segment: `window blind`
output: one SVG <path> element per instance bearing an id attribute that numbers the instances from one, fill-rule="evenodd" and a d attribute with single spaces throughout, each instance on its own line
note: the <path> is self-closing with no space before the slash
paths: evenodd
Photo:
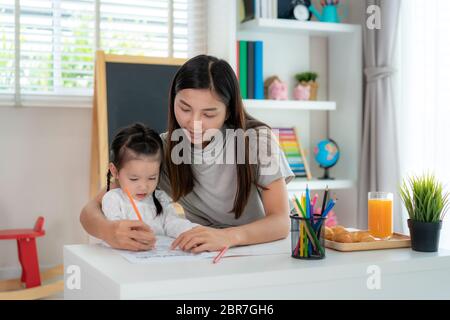
<path id="1" fill-rule="evenodd" d="M 102 49 L 107 53 L 164 57 L 187 58 L 195 54 L 206 52 L 206 23 L 206 2 L 189 0 L 130 0 L 126 2 L 119 0 L 0 0 L 0 100 L 5 104 L 11 104 L 15 97 L 16 104 L 33 105 L 77 106 L 81 103 L 89 103 L 93 88 L 94 59 L 97 48 Z"/>
<path id="2" fill-rule="evenodd" d="M 3 99 L 6 103 L 10 103 L 13 101 L 15 89 L 15 22 L 15 0 L 0 0 L 0 93 L 4 95 Z"/>

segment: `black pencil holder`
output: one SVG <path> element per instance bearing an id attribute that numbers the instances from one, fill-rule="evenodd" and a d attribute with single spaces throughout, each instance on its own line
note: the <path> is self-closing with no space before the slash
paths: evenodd
<path id="1" fill-rule="evenodd" d="M 306 218 L 295 215 L 290 215 L 291 221 L 291 257 L 298 259 L 303 259 L 307 260 L 314 259 L 321 259 L 325 258 L 325 237 L 324 233 L 325 229 L 325 222 L 326 218 L 324 218 L 320 215 L 314 215 L 314 218 Z"/>

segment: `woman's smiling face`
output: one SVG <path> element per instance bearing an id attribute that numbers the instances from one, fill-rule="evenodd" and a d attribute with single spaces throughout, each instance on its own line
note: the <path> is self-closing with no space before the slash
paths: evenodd
<path id="1" fill-rule="evenodd" d="M 210 129 L 220 129 L 223 125 L 227 117 L 227 107 L 210 89 L 184 89 L 179 91 L 175 97 L 174 109 L 175 117 L 180 127 L 188 131 L 188 137 L 193 144 L 198 144 L 203 142 L 205 132 Z"/>

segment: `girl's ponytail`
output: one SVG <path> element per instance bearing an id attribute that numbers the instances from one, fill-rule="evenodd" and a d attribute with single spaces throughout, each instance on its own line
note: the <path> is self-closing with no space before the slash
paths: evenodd
<path id="1" fill-rule="evenodd" d="M 106 191 L 108 192 L 110 189 L 110 182 L 112 175 L 112 174 L 110 170 L 108 170 L 107 177 L 107 187 Z"/>
<path id="2" fill-rule="evenodd" d="M 152 194 L 153 200 L 157 210 L 157 215 L 159 215 L 162 211 L 162 206 L 160 202 L 156 197 L 156 189 Z"/>

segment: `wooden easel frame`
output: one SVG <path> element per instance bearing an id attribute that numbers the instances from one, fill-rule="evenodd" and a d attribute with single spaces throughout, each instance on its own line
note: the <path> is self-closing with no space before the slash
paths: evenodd
<path id="1" fill-rule="evenodd" d="M 108 124 L 107 103 L 106 66 L 106 62 L 141 64 L 168 65 L 181 65 L 185 63 L 186 59 L 170 58 L 165 58 L 137 56 L 106 54 L 100 50 L 96 52 L 94 84 L 94 93 L 92 119 L 91 163 L 90 174 L 90 197 L 93 198 L 102 187 L 106 186 L 106 176 L 109 159 Z"/>
<path id="2" fill-rule="evenodd" d="M 298 147 L 300 151 L 301 156 L 303 160 L 306 173 L 307 177 L 307 180 L 311 180 L 312 179 L 312 175 L 309 166 L 306 156 L 305 152 L 300 141 L 300 138 L 298 134 L 297 133 L 297 129 L 294 127 L 293 126 L 294 133 L 296 137 L 296 140 Z"/>

